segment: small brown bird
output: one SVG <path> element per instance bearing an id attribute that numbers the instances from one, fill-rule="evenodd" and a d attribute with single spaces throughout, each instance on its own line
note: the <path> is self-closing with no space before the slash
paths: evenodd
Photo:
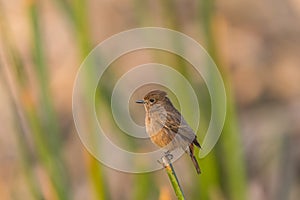
<path id="1" fill-rule="evenodd" d="M 158 90 L 150 91 L 143 99 L 135 102 L 144 104 L 146 112 L 145 122 L 146 130 L 150 137 L 152 142 L 162 148 L 166 149 L 167 151 L 171 151 L 177 148 L 182 148 L 185 152 L 189 154 L 195 167 L 198 174 L 201 174 L 200 168 L 196 159 L 194 155 L 194 145 L 200 148 L 201 147 L 194 132 L 187 123 L 181 115 L 179 111 L 175 108 L 168 97 L 166 92 Z"/>

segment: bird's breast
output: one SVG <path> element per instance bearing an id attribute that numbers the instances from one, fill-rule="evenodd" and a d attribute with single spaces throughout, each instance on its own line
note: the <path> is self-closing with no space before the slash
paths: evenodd
<path id="1" fill-rule="evenodd" d="M 162 114 L 158 112 L 153 112 L 155 113 L 147 113 L 145 118 L 146 130 L 152 142 L 160 147 L 164 147 L 168 145 L 172 140 L 174 138 L 174 134 L 171 133 L 170 130 L 166 129 L 164 126 L 164 122 L 165 120 Z"/>
<path id="2" fill-rule="evenodd" d="M 146 126 L 146 130 L 149 136 L 151 136 L 157 134 L 163 127 L 164 126 L 160 123 L 159 119 L 156 119 L 147 115 L 145 121 Z"/>

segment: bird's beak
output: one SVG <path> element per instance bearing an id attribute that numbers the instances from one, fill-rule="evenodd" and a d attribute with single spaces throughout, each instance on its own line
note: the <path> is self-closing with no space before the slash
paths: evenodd
<path id="1" fill-rule="evenodd" d="M 136 103 L 143 104 L 146 102 L 143 100 L 137 100 Z"/>

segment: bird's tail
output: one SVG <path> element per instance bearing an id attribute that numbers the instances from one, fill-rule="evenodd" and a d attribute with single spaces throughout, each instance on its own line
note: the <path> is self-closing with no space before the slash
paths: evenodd
<path id="1" fill-rule="evenodd" d="M 199 165 L 194 155 L 194 147 L 192 143 L 189 147 L 190 152 L 189 153 L 189 154 L 194 165 L 196 169 L 197 173 L 198 174 L 202 173 L 201 172 Z"/>

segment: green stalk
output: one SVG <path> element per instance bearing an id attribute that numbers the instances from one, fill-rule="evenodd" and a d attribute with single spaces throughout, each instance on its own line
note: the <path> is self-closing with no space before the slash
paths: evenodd
<path id="1" fill-rule="evenodd" d="M 179 200 L 183 200 L 185 199 L 184 196 L 182 189 L 180 185 L 174 169 L 170 160 L 168 157 L 168 155 L 164 155 L 166 156 L 162 157 L 163 165 L 171 183 L 175 193 L 178 199 Z"/>
<path id="2" fill-rule="evenodd" d="M 31 194 L 34 199 L 42 199 L 44 198 L 39 184 L 37 178 L 32 170 L 33 164 L 32 160 L 35 155 L 31 152 L 30 145 L 26 139 L 26 122 L 22 121 L 22 116 L 23 110 L 17 105 L 19 104 L 18 100 L 14 98 L 12 84 L 10 84 L 6 74 L 10 72 L 5 73 L 4 65 L 0 64 L 0 69 L 2 72 L 0 73 L 2 76 L 8 93 L 8 97 L 11 103 L 11 107 L 13 111 L 16 127 L 15 133 L 18 145 L 18 148 L 20 156 L 21 167 Z M 10 32 L 10 28 L 7 23 L 6 19 L 3 12 L 1 2 L 0 3 L 0 29 L 2 30 L 1 39 L 3 44 L 3 48 L 6 50 L 8 61 L 13 69 L 15 74 L 10 75 L 16 79 L 14 79 L 17 84 L 18 89 L 23 91 L 27 86 L 27 78 L 24 71 L 24 66 L 22 60 L 14 42 L 12 41 Z M 5 67 L 8 69 L 8 66 Z"/>
<path id="3" fill-rule="evenodd" d="M 55 114 L 53 103 L 51 100 L 52 98 L 49 87 L 49 80 L 46 63 L 45 62 L 45 56 L 42 38 L 42 36 L 39 18 L 38 7 L 37 3 L 33 2 L 29 8 L 29 12 L 33 34 L 33 43 L 34 47 L 33 49 L 33 53 L 35 64 L 34 66 L 36 71 L 39 85 L 40 93 L 40 106 L 42 109 L 42 113 L 45 118 L 45 130 L 51 130 L 51 134 L 49 134 L 50 144 L 56 148 L 51 149 L 57 154 L 61 148 L 57 148 L 61 146 L 61 141 L 56 113 Z"/>
<path id="4" fill-rule="evenodd" d="M 224 172 L 226 178 L 223 183 L 225 187 L 229 199 L 236 200 L 246 199 L 246 177 L 245 162 L 241 140 L 237 124 L 237 120 L 232 91 L 231 90 L 229 78 L 227 73 L 221 68 L 224 64 L 220 62 L 214 38 L 214 33 L 212 29 L 212 25 L 213 9 L 214 1 L 206 0 L 202 2 L 200 10 L 201 10 L 201 15 L 203 18 L 203 30 L 206 37 L 208 51 L 218 67 L 221 72 L 225 85 L 226 92 L 227 96 L 227 113 L 225 122 L 222 134 L 220 139 L 221 151 L 221 156 L 223 160 Z M 215 89 L 218 91 L 218 88 Z"/>
<path id="5" fill-rule="evenodd" d="M 73 21 L 77 39 L 81 56 L 83 60 L 84 59 L 90 51 L 92 49 L 90 39 L 88 14 L 87 11 L 87 6 L 86 1 L 82 0 L 75 0 L 73 4 L 70 6 L 72 6 L 73 14 Z M 90 155 L 90 161 L 89 165 L 90 169 L 89 172 L 90 180 L 92 181 L 97 199 L 105 199 L 107 198 L 107 194 L 105 185 L 104 181 L 103 170 L 101 164 L 99 164 L 99 161 L 94 158 Z M 90 71 L 92 76 L 94 72 Z"/>
<path id="6" fill-rule="evenodd" d="M 65 0 L 56 0 L 56 2 L 61 9 L 69 19 L 73 27 L 76 34 L 76 38 L 78 43 L 80 53 L 82 60 L 84 59 L 92 48 L 91 46 L 89 28 L 89 23 L 87 9 L 87 2 L 83 0 L 76 0 L 71 3 Z M 90 155 L 89 156 L 87 165 L 89 166 L 89 170 L 88 170 L 91 183 L 92 182 L 95 193 L 98 199 L 107 199 L 107 193 L 105 184 L 104 179 L 102 167 L 99 163 L 99 161 L 95 159 Z M 109 105 L 110 101 L 106 104 Z M 92 75 L 95 72 L 91 72 Z"/>
<path id="7" fill-rule="evenodd" d="M 61 156 L 61 133 L 58 124 L 58 118 L 55 112 L 49 87 L 49 81 L 45 57 L 40 25 L 38 7 L 38 3 L 34 1 L 29 6 L 29 15 L 31 23 L 31 27 L 33 32 L 33 46 L 34 44 L 33 53 L 35 62 L 34 66 L 37 74 L 40 94 L 39 99 L 39 106 L 42 116 L 37 115 L 38 111 L 32 107 L 27 108 L 27 117 L 32 128 L 32 132 L 42 161 L 45 166 L 50 179 L 59 199 L 69 199 L 69 186 L 67 172 L 64 161 Z"/>
<path id="8" fill-rule="evenodd" d="M 34 198 L 35 199 L 43 199 L 43 196 L 37 179 L 32 170 L 33 164 L 32 162 L 34 155 L 32 155 L 29 145 L 26 139 L 25 132 L 26 128 L 24 127 L 24 123 L 22 122 L 22 118 L 19 113 L 22 113 L 21 108 L 18 107 L 16 102 L 11 91 L 12 91 L 12 88 L 9 88 L 8 80 L 7 80 L 5 75 L 2 74 L 4 74 L 3 69 L 1 74 L 4 78 L 7 85 L 10 101 L 12 105 L 12 109 L 14 114 L 14 118 L 16 121 L 16 130 L 15 130 L 19 153 L 20 155 L 22 169 L 24 173 L 25 177 L 26 180 L 28 184 L 29 190 Z M 2 69 L 2 67 L 0 63 L 0 69 Z"/>
<path id="9" fill-rule="evenodd" d="M 90 161 L 90 178 L 93 184 L 94 190 L 96 193 L 97 198 L 96 199 L 102 200 L 107 199 L 106 196 L 107 192 L 106 194 L 104 183 L 103 181 L 104 179 L 102 169 L 102 167 L 98 160 L 93 157 L 94 156 L 88 155 L 90 157 L 88 158 Z"/>

